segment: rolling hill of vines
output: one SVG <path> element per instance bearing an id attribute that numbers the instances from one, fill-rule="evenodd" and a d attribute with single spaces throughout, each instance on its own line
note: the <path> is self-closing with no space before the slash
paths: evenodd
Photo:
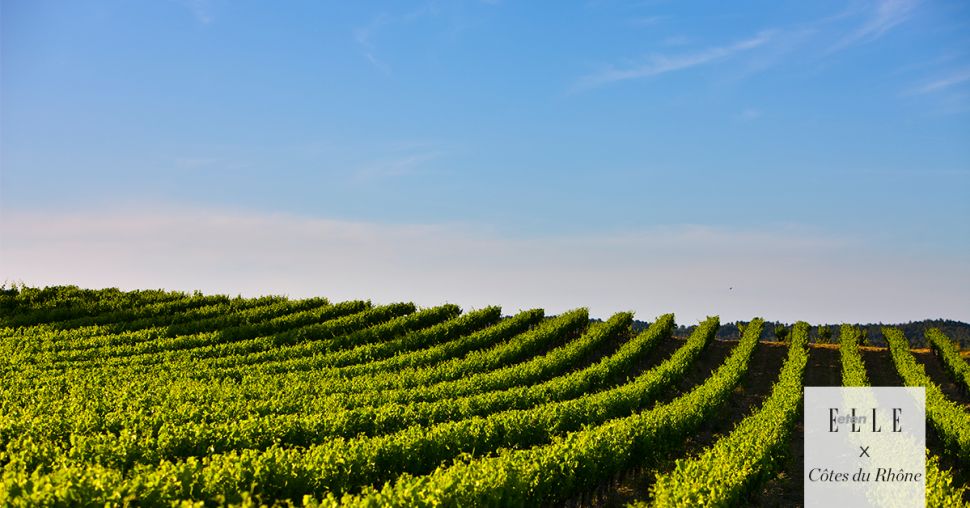
<path id="1" fill-rule="evenodd" d="M 716 316 L 684 329 L 671 314 L 637 317 L 648 322 L 634 327 L 634 315 L 624 312 L 596 321 L 582 308 L 551 316 L 538 308 L 507 315 L 498 307 L 464 310 L 453 304 L 421 309 L 411 303 L 333 302 L 326 299 L 246 298 L 164 291 L 87 290 L 71 286 L 36 288 L 19 286 L 0 291 L 0 426 L 1 506 L 799 506 L 802 502 L 802 399 L 804 386 L 926 386 L 927 440 L 927 506 L 960 506 L 970 500 L 970 371 L 966 356 L 945 333 L 933 327 L 917 338 L 889 326 L 879 331 L 888 348 L 869 346 L 865 329 L 843 324 L 829 345 L 808 322 L 780 328 L 756 318 L 739 325 L 732 341 L 717 338 L 722 325 Z"/>

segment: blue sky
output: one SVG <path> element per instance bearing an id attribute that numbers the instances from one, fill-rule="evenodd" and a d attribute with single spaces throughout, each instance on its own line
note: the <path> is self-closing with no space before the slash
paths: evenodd
<path id="1" fill-rule="evenodd" d="M 404 2 L 2 1 L 1 203 L 3 278 L 34 283 L 172 287 L 218 291 L 339 296 L 561 308 L 586 304 L 601 314 L 631 308 L 649 315 L 672 309 L 692 319 L 715 313 L 738 320 L 760 312 L 770 318 L 833 320 L 970 318 L 970 50 L 970 4 L 954 1 L 672 2 L 634 1 L 540 2 L 508 1 Z M 295 247 L 341 258 L 338 270 L 279 255 Z M 817 284 L 802 297 L 778 303 L 774 287 Z M 588 292 L 564 298 L 559 279 L 582 279 Z M 239 254 L 238 235 L 262 238 L 273 245 L 244 244 L 250 258 Z M 432 264 L 416 241 L 434 243 L 444 258 Z M 523 266 L 538 276 L 528 284 L 508 274 Z M 204 253 L 174 249 L 191 238 L 206 246 Z M 356 250 L 365 246 L 386 254 L 375 260 Z M 39 235 L 37 229 L 64 231 L 79 234 Z M 172 249 L 150 263 L 145 253 Z"/>

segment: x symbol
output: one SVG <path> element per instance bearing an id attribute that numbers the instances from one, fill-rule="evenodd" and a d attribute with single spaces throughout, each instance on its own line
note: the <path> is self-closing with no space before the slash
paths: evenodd
<path id="1" fill-rule="evenodd" d="M 869 446 L 864 447 L 860 446 L 860 448 L 862 451 L 862 452 L 859 457 L 865 456 L 866 457 L 870 457 L 868 453 Z"/>

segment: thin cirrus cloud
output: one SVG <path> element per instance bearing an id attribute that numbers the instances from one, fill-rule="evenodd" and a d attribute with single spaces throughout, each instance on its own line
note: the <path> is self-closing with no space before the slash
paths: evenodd
<path id="1" fill-rule="evenodd" d="M 643 16 L 639 17 L 635 17 L 628 20 L 627 24 L 634 27 L 638 27 L 642 28 L 655 26 L 668 19 L 668 16 Z"/>
<path id="2" fill-rule="evenodd" d="M 831 54 L 855 45 L 874 42 L 911 18 L 917 11 L 919 0 L 880 0 L 866 4 L 862 9 L 854 9 L 788 30 L 774 29 L 761 31 L 753 37 L 727 45 L 711 47 L 702 50 L 672 55 L 660 54 L 651 55 L 642 62 L 626 66 L 609 65 L 599 71 L 580 77 L 567 90 L 566 95 L 575 94 L 618 82 L 648 78 L 718 62 L 774 43 L 776 50 L 769 62 L 805 43 L 808 38 L 815 35 L 824 27 L 840 20 L 863 18 L 857 26 L 844 30 L 841 38 L 823 53 Z M 665 39 L 665 45 L 678 45 L 689 41 L 684 36 Z M 656 23 L 662 18 L 644 18 L 648 23 Z M 943 82 L 935 86 L 949 86 L 950 82 Z"/>
<path id="3" fill-rule="evenodd" d="M 683 324 L 717 313 L 726 321 L 759 317 L 789 321 L 804 319 L 816 322 L 890 322 L 941 317 L 970 320 L 970 266 L 958 259 L 918 259 L 871 247 L 859 239 L 838 237 L 789 226 L 746 230 L 686 225 L 676 225 L 624 232 L 521 238 L 463 224 L 417 225 L 345 221 L 289 215 L 171 207 L 76 213 L 9 211 L 3 215 L 0 278 L 36 285 L 77 284 L 88 287 L 163 288 L 250 295 L 277 293 L 298 297 L 317 295 L 337 300 L 364 298 L 378 302 L 411 301 L 426 306 L 451 301 L 469 309 L 499 303 L 506 313 L 539 306 L 551 313 L 588 305 L 593 316 L 604 317 L 616 311 L 633 310 L 646 321 L 661 313 L 673 311 Z"/>
<path id="4" fill-rule="evenodd" d="M 352 169 L 350 173 L 351 178 L 361 183 L 365 183 L 378 179 L 411 176 L 440 170 L 434 163 L 447 156 L 446 146 L 438 142 L 425 140 L 408 139 L 376 145 L 368 147 L 368 157 L 351 164 Z"/>
<path id="5" fill-rule="evenodd" d="M 397 177 L 411 175 L 421 171 L 427 168 L 427 164 L 439 159 L 445 154 L 441 151 L 426 151 L 401 155 L 382 159 L 367 163 L 357 168 L 353 175 L 357 180 L 370 180 L 387 177 Z"/>
<path id="6" fill-rule="evenodd" d="M 768 43 L 775 35 L 774 31 L 767 30 L 759 33 L 753 37 L 725 46 L 711 47 L 697 52 L 674 55 L 666 55 L 658 54 L 648 57 L 644 63 L 622 68 L 611 65 L 598 72 L 581 77 L 569 89 L 568 93 L 578 93 L 618 82 L 653 77 L 672 72 L 680 71 L 726 59 L 736 54 L 752 50 Z"/>
<path id="7" fill-rule="evenodd" d="M 739 119 L 746 121 L 752 121 L 757 119 L 761 117 L 763 113 L 759 110 L 754 108 L 747 108 L 742 111 L 739 115 Z"/>
<path id="8" fill-rule="evenodd" d="M 422 18 L 438 14 L 439 8 L 435 2 L 427 2 L 402 15 L 393 15 L 386 12 L 382 12 L 375 16 L 369 23 L 354 30 L 353 34 L 355 42 L 360 46 L 364 56 L 372 65 L 385 74 L 391 74 L 391 66 L 378 56 L 377 39 L 380 34 L 390 26 L 398 24 L 407 24 Z"/>
<path id="9" fill-rule="evenodd" d="M 870 43 L 880 38 L 894 28 L 908 20 L 916 11 L 920 0 L 879 0 L 869 4 L 862 12 L 865 19 L 861 25 L 846 35 L 830 48 L 830 52 L 840 51 L 853 45 Z"/>
<path id="10" fill-rule="evenodd" d="M 182 0 L 182 5 L 191 13 L 198 23 L 205 25 L 212 23 L 214 19 L 212 12 L 212 8 L 208 0 Z"/>
<path id="11" fill-rule="evenodd" d="M 377 33 L 385 26 L 391 22 L 390 16 L 386 13 L 381 13 L 374 18 L 365 26 L 358 28 L 354 31 L 354 39 L 360 47 L 366 59 L 374 66 L 382 72 L 386 74 L 390 74 L 390 66 L 376 56 L 376 46 L 374 39 Z"/>
<path id="12" fill-rule="evenodd" d="M 914 90 L 912 94 L 921 95 L 946 91 L 954 87 L 970 82 L 970 68 L 965 68 L 942 78 L 932 81 Z"/>

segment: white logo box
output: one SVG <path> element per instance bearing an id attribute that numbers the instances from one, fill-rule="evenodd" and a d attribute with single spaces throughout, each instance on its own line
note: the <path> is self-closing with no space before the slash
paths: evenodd
<path id="1" fill-rule="evenodd" d="M 804 499 L 806 508 L 835 506 L 921 508 L 925 506 L 925 438 L 926 434 L 925 391 L 923 387 L 806 387 L 804 401 Z"/>

